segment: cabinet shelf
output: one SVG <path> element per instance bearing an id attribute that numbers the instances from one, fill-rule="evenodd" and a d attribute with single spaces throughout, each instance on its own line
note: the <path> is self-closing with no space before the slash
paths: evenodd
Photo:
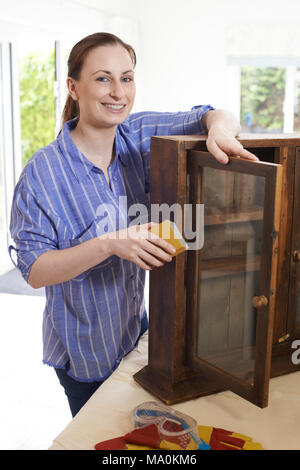
<path id="1" fill-rule="evenodd" d="M 201 261 L 199 263 L 199 275 L 201 279 L 208 279 L 226 276 L 243 272 L 252 272 L 260 270 L 260 265 L 261 255 L 255 255 L 248 258 L 243 256 L 241 257 L 230 257 Z"/>
<path id="2" fill-rule="evenodd" d="M 263 208 L 260 206 L 254 206 L 250 209 L 244 210 L 238 210 L 230 212 L 223 211 L 222 213 L 218 214 L 204 214 L 204 226 L 212 225 L 216 225 L 234 223 L 245 222 L 257 220 L 263 220 Z"/>

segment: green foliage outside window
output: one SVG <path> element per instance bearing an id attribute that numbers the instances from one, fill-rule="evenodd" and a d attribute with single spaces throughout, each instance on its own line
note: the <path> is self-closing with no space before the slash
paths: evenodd
<path id="1" fill-rule="evenodd" d="M 33 54 L 22 59 L 20 65 L 20 99 L 21 121 L 22 157 L 22 163 L 24 167 L 35 151 L 51 142 L 55 137 L 55 128 L 56 118 L 54 88 L 55 72 L 55 66 L 54 51 L 46 58 Z"/>
<path id="2" fill-rule="evenodd" d="M 261 68 L 251 67 L 243 67 L 241 70 L 241 109 L 240 118 L 244 128 L 251 130 L 255 129 L 259 132 L 260 130 L 279 131 L 283 129 L 283 123 L 284 119 L 283 112 L 283 106 L 285 91 L 285 68 L 265 67 Z"/>
<path id="3" fill-rule="evenodd" d="M 299 132 L 300 130 L 300 83 L 299 78 L 300 72 L 300 68 L 297 68 L 297 70 L 298 80 L 296 81 L 295 88 L 295 95 L 294 114 L 294 130 L 295 132 Z"/>

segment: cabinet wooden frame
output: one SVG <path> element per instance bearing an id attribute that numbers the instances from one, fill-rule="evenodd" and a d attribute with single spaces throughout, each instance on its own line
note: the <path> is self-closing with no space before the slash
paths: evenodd
<path id="1" fill-rule="evenodd" d="M 265 274 L 260 294 L 268 292 L 268 306 L 259 309 L 259 332 L 256 345 L 257 366 L 253 385 L 242 382 L 229 374 L 195 358 L 195 304 L 187 286 L 195 285 L 197 265 L 195 252 L 181 254 L 159 269 L 154 269 L 150 274 L 149 323 L 149 352 L 148 365 L 133 377 L 138 383 L 167 404 L 171 404 L 228 389 L 237 393 L 261 407 L 268 406 L 268 378 L 298 370 L 299 366 L 291 362 L 291 341 L 300 336 L 299 325 L 296 325 L 296 290 L 299 283 L 299 263 L 294 262 L 292 253 L 300 248 L 300 224 L 297 219 L 296 212 L 300 205 L 300 165 L 299 161 L 300 135 L 246 135 L 238 137 L 244 147 L 257 154 L 262 161 L 258 163 L 232 158 L 226 169 L 235 168 L 239 172 L 257 172 L 265 175 L 267 184 L 266 205 L 277 209 L 265 212 L 264 233 L 272 234 L 272 240 L 264 240 L 264 256 L 262 260 L 262 270 Z M 193 154 L 195 163 L 198 157 L 208 165 L 222 170 L 226 168 L 207 153 L 206 136 L 170 136 L 166 137 L 153 137 L 151 143 L 151 204 L 177 204 L 182 208 L 192 197 L 193 204 L 197 199 L 196 193 L 192 190 L 191 197 L 187 192 L 187 179 Z M 193 267 L 193 274 L 185 272 L 187 263 Z"/>

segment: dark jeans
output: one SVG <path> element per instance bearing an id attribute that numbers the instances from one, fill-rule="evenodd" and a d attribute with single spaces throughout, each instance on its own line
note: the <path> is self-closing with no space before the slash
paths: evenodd
<path id="1" fill-rule="evenodd" d="M 68 399 L 69 404 L 72 415 L 73 418 L 85 404 L 93 394 L 99 387 L 103 382 L 99 381 L 91 382 L 81 382 L 77 381 L 69 376 L 67 372 L 69 368 L 69 364 L 68 362 L 66 369 L 55 369 L 55 371 Z M 148 318 L 146 314 L 145 314 L 142 320 L 141 325 L 141 330 L 140 337 L 148 328 Z"/>
<path id="2" fill-rule="evenodd" d="M 64 389 L 68 400 L 70 409 L 73 417 L 74 417 L 99 387 L 103 382 L 81 382 L 77 381 L 71 377 L 67 374 L 68 366 L 66 370 L 62 369 L 54 369 L 57 375 L 60 383 Z"/>

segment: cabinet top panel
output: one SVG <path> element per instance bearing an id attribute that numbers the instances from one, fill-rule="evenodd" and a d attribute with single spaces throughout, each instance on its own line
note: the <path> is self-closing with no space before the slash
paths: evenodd
<path id="1" fill-rule="evenodd" d="M 300 133 L 289 133 L 275 134 L 270 133 L 266 134 L 245 134 L 241 133 L 237 138 L 242 144 L 245 147 L 271 147 L 294 146 L 300 146 Z M 186 149 L 204 148 L 207 135 L 174 135 L 172 136 L 153 136 L 152 139 L 160 139 L 174 141 L 183 144 Z"/>

